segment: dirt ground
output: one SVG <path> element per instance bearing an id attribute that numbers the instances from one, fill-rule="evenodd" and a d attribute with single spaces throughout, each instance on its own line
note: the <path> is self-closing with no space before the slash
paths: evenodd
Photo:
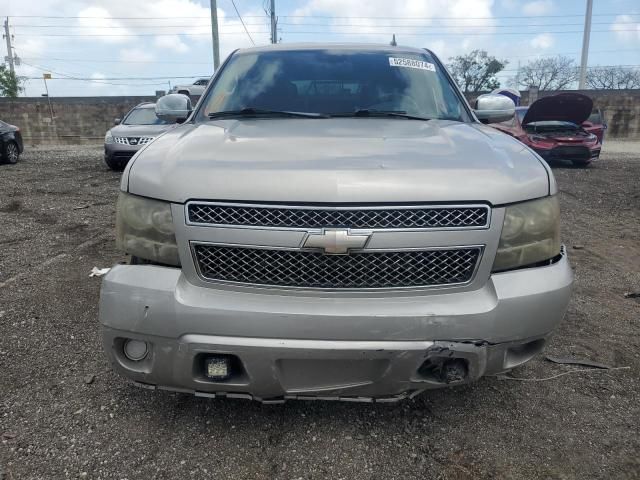
<path id="1" fill-rule="evenodd" d="M 114 208 L 120 175 L 106 169 L 98 147 L 28 150 L 16 166 L 0 165 L 0 480 L 77 478 L 346 479 L 472 479 L 479 478 L 544 479 L 640 478 L 640 298 L 625 298 L 625 292 L 640 292 L 640 143 L 606 142 L 602 161 L 586 169 L 554 164 L 563 210 L 563 235 L 576 276 L 575 290 L 567 316 L 546 353 L 589 359 L 629 369 L 573 373 L 542 382 L 486 378 L 473 385 L 431 392 L 396 405 L 302 402 L 271 406 L 240 400 L 215 400 L 137 389 L 110 371 L 102 354 L 97 318 L 100 279 L 87 277 L 92 267 L 106 267 L 122 259 L 113 242 Z M 510 374 L 518 378 L 541 379 L 579 368 L 552 364 L 540 357 Z"/>

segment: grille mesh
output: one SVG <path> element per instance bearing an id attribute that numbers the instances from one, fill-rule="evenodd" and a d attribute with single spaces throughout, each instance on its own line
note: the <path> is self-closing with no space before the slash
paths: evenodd
<path id="1" fill-rule="evenodd" d="M 119 144 L 136 146 L 137 145 L 144 145 L 152 141 L 155 137 L 118 137 L 114 137 L 114 142 Z"/>
<path id="2" fill-rule="evenodd" d="M 200 203 L 189 203 L 188 208 L 188 218 L 191 223 L 248 226 L 258 226 L 300 228 L 312 228 L 331 227 L 380 229 L 395 228 L 470 228 L 483 227 L 488 224 L 488 207 L 479 206 L 467 207 L 440 207 L 377 209 L 357 209 L 341 210 L 316 208 L 310 209 L 279 207 L 236 206 Z"/>
<path id="3" fill-rule="evenodd" d="M 345 255 L 327 255 L 317 252 L 244 248 L 195 244 L 194 254 L 202 276 L 206 279 L 279 286 L 322 288 L 385 288 L 445 285 L 464 283 L 470 281 L 480 256 L 480 248 L 476 247 L 449 250 L 407 251 L 356 253 Z"/>

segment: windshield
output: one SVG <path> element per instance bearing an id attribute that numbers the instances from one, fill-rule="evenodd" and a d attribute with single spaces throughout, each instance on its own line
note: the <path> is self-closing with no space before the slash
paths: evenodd
<path id="1" fill-rule="evenodd" d="M 359 110 L 401 112 L 417 117 L 463 121 L 469 118 L 463 104 L 441 68 L 428 53 L 319 49 L 236 53 L 227 63 L 209 92 L 198 115 L 198 120 L 204 120 L 213 113 L 246 109 L 330 114 L 352 114 Z"/>
<path id="2" fill-rule="evenodd" d="M 155 125 L 166 124 L 167 122 L 161 119 L 156 116 L 154 108 L 134 108 L 127 116 L 122 123 L 126 125 Z"/>

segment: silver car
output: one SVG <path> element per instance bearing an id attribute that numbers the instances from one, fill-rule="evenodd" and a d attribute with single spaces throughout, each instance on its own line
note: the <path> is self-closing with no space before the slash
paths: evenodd
<path id="1" fill-rule="evenodd" d="M 155 103 L 140 103 L 128 112 L 122 120 L 115 119 L 115 126 L 108 131 L 105 136 L 105 152 L 104 156 L 105 162 L 112 170 L 123 170 L 127 163 L 140 148 L 149 143 L 156 137 L 172 127 L 173 123 L 157 117 L 155 111 Z"/>
<path id="2" fill-rule="evenodd" d="M 235 51 L 220 68 L 194 112 L 187 97 L 175 94 L 161 98 L 155 106 L 159 117 L 183 123 L 157 139 L 134 158 L 123 175 L 117 210 L 117 246 L 132 257 L 129 265 L 115 265 L 102 281 L 100 312 L 104 348 L 114 368 L 140 386 L 213 397 L 251 398 L 266 402 L 305 399 L 393 402 L 429 389 L 463 384 L 520 366 L 540 352 L 567 309 L 573 277 L 560 237 L 558 190 L 552 172 L 542 159 L 521 143 L 483 124 L 512 118 L 515 105 L 504 95 L 481 96 L 472 111 L 439 59 L 428 50 L 388 46 L 283 44 Z"/>

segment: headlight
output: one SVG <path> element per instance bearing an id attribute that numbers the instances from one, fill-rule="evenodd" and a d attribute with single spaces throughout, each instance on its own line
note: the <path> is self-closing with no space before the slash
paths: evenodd
<path id="1" fill-rule="evenodd" d="M 553 196 L 506 207 L 505 215 L 502 232 L 493 268 L 494 272 L 507 270 L 523 266 L 531 265 L 554 258 L 560 253 L 559 216 L 559 203 L 557 197 Z"/>
<path id="2" fill-rule="evenodd" d="M 114 143 L 114 138 L 111 132 L 112 131 L 107 131 L 106 135 L 105 136 L 105 144 L 110 144 Z"/>
<path id="3" fill-rule="evenodd" d="M 173 222 L 169 203 L 136 196 L 120 192 L 117 205 L 116 228 L 116 243 L 118 248 L 126 253 L 154 262 L 169 265 L 180 266 Z"/>

